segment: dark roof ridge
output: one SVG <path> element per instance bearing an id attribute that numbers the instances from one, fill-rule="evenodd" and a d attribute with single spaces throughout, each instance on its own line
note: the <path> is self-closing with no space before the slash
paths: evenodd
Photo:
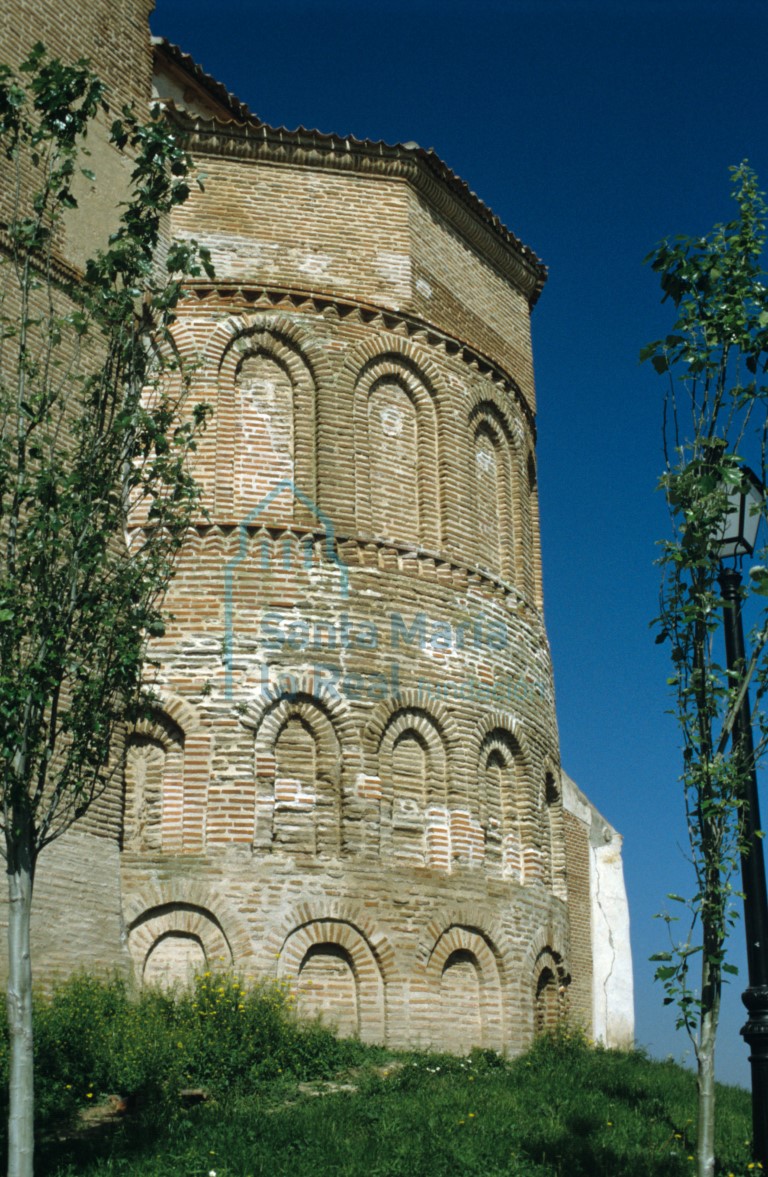
<path id="1" fill-rule="evenodd" d="M 260 124 L 261 120 L 247 105 L 239 99 L 220 82 L 201 67 L 192 57 L 166 38 L 152 35 L 151 41 L 154 48 L 164 50 L 171 59 L 193 77 L 195 81 L 215 99 L 231 111 L 234 117 L 238 121 Z"/>

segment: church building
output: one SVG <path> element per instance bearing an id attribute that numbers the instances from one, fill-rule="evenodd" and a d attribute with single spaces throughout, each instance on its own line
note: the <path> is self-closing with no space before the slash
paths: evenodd
<path id="1" fill-rule="evenodd" d="M 33 917 L 37 978 L 78 967 L 121 970 L 138 985 L 183 983 L 195 970 L 229 969 L 248 979 L 282 980 L 296 995 L 297 1008 L 365 1041 L 466 1052 L 475 1045 L 515 1054 L 564 1015 L 609 1046 L 632 1044 L 632 974 L 620 838 L 561 769 L 551 657 L 544 622 L 539 536 L 536 413 L 530 319 L 547 277 L 543 264 L 430 149 L 268 125 L 175 45 L 149 35 L 150 0 L 14 2 L 0 22 L 0 59 L 15 64 L 37 39 L 65 60 L 89 56 L 115 104 L 161 102 L 170 126 L 184 139 L 206 182 L 170 218 L 169 237 L 195 239 L 210 250 L 216 277 L 191 279 L 173 330 L 178 355 L 193 368 L 193 399 L 212 405 L 212 417 L 194 461 L 206 508 L 189 537 L 167 603 L 172 619 L 152 650 L 157 710 L 126 737 L 124 776 L 41 860 Z M 91 244 L 80 221 L 64 245 L 64 262 L 77 269 Z M 105 144 L 89 166 L 109 176 L 115 165 Z"/>

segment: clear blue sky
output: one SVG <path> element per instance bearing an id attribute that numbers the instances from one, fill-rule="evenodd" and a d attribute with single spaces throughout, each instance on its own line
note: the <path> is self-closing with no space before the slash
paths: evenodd
<path id="1" fill-rule="evenodd" d="M 649 626 L 657 607 L 656 541 L 667 531 L 665 508 L 654 487 L 661 470 L 661 381 L 636 361 L 639 348 L 672 325 L 644 257 L 660 237 L 677 232 L 700 233 L 730 214 L 728 167 L 747 157 L 768 186 L 768 121 L 765 98 L 768 7 L 763 0 L 357 0 L 219 0 L 158 0 L 152 31 L 173 40 L 269 123 L 432 147 L 550 267 L 550 278 L 532 319 L 539 409 L 539 451 L 546 618 L 554 657 L 563 765 L 625 838 L 625 867 L 632 919 L 638 1042 L 655 1055 L 690 1056 L 686 1038 L 675 1033 L 647 957 L 665 946 L 663 925 L 652 917 L 665 906 L 666 892 L 688 890 L 676 731 L 666 712 L 667 648 L 654 646 Z M 748 1082 L 748 1064 L 738 1028 L 744 1020 L 738 994 L 746 982 L 743 972 L 728 991 L 717 1068 L 725 1081 Z"/>

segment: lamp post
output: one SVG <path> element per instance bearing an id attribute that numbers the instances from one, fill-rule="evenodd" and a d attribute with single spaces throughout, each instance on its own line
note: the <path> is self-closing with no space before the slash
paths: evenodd
<path id="1" fill-rule="evenodd" d="M 743 784 L 743 814 L 741 867 L 747 954 L 748 986 L 741 997 L 747 1011 L 747 1021 L 741 1032 L 750 1049 L 754 1159 L 768 1169 L 768 902 L 762 837 L 757 836 L 761 826 L 749 696 L 745 689 L 733 722 L 732 745 Z M 719 581 L 722 594 L 727 669 L 737 675 L 743 674 L 746 663 L 741 607 L 741 573 L 734 567 L 724 567 L 722 560 L 752 554 L 766 491 L 752 472 L 745 468 L 743 485 L 729 497 L 729 510 L 717 545 L 721 563 Z"/>

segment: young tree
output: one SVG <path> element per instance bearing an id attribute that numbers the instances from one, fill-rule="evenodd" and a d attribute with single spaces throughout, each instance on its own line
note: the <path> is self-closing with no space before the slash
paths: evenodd
<path id="1" fill-rule="evenodd" d="M 185 275 L 211 269 L 206 254 L 193 243 L 169 245 L 160 264 L 163 218 L 187 196 L 191 162 L 156 109 L 144 124 L 127 108 L 110 124 L 109 141 L 131 163 L 131 182 L 112 235 L 78 275 L 60 255 L 66 217 L 73 215 L 78 176 L 96 179 L 81 165 L 88 128 L 108 113 L 104 87 L 83 60 L 71 67 L 53 59 L 38 44 L 16 74 L 0 66 L 0 144 L 5 158 L 4 222 L 0 227 L 0 818 L 9 890 L 9 956 L 8 1011 L 11 1048 L 8 1174 L 29 1177 L 33 1171 L 33 1115 L 30 914 L 36 865 L 41 851 L 82 816 L 119 770 L 122 725 L 142 704 L 141 677 L 147 639 L 162 632 L 162 600 L 187 526 L 198 507 L 198 493 L 186 461 L 207 413 L 205 405 L 182 409 L 185 375 L 171 361 L 169 327 Z"/>
<path id="2" fill-rule="evenodd" d="M 745 775 L 754 769 L 732 736 L 734 720 L 750 679 L 761 697 L 766 684 L 765 618 L 759 619 L 750 667 L 730 672 L 723 664 L 723 598 L 718 544 L 727 512 L 728 490 L 746 489 L 745 461 L 758 470 L 764 484 L 768 433 L 768 300 L 761 261 L 765 242 L 766 207 L 755 174 L 744 164 L 732 170 L 736 218 L 701 238 L 679 237 L 661 242 L 648 259 L 659 274 L 664 297 L 673 301 L 678 317 L 670 334 L 646 347 L 640 355 L 668 379 L 664 418 L 666 468 L 661 480 L 672 520 L 672 538 L 663 542 L 661 603 L 657 640 L 670 642 L 673 668 L 670 679 L 683 745 L 682 779 L 696 891 L 688 906 L 691 921 L 682 941 L 675 942 L 672 917 L 666 917 L 673 940 L 672 951 L 657 954 L 657 975 L 667 990 L 665 1001 L 678 1006 L 678 1023 L 691 1037 L 698 1065 L 698 1122 L 697 1171 L 700 1177 L 714 1174 L 715 1047 L 724 974 L 735 972 L 725 956 L 727 932 L 736 915 L 733 877 L 741 856 L 750 852 L 743 835 Z M 749 586 L 738 591 L 765 606 L 766 578 L 757 567 Z M 691 974 L 699 961 L 698 980 Z"/>

